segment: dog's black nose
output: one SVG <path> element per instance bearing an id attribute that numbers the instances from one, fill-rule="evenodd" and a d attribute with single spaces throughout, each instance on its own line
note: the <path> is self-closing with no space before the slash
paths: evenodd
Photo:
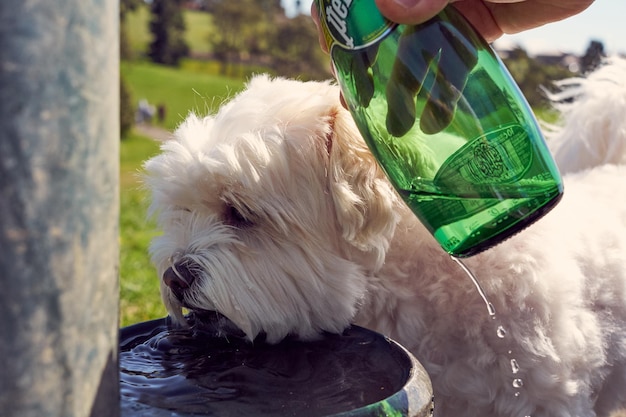
<path id="1" fill-rule="evenodd" d="M 172 291 L 177 298 L 182 301 L 185 290 L 189 289 L 195 280 L 195 276 L 190 270 L 187 263 L 176 263 L 165 271 L 163 275 L 163 281 Z"/>

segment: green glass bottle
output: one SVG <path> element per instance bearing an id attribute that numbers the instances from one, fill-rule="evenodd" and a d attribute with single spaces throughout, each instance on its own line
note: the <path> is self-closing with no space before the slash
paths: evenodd
<path id="1" fill-rule="evenodd" d="M 555 206 L 563 192 L 562 181 L 531 110 L 519 89 L 500 60 L 488 44 L 453 7 L 449 6 L 426 23 L 414 26 L 398 25 L 385 19 L 377 9 L 374 0 L 316 0 L 321 23 L 339 84 L 349 109 L 370 149 L 398 192 L 446 252 L 457 257 L 467 257 L 492 247 L 531 224 Z"/>

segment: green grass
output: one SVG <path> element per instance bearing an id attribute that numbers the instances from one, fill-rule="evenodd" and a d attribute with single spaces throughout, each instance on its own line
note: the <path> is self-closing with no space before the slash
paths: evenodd
<path id="1" fill-rule="evenodd" d="M 559 118 L 560 116 L 559 112 L 552 108 L 546 107 L 539 108 L 533 108 L 533 113 L 534 111 L 535 116 L 539 121 L 550 124 L 554 124 L 559 122 Z"/>
<path id="2" fill-rule="evenodd" d="M 146 62 L 138 62 L 121 62 L 121 74 L 126 81 L 135 104 L 140 100 L 145 98 L 153 105 L 162 104 L 166 105 L 166 117 L 162 127 L 172 130 L 186 118 L 190 111 L 203 115 L 213 111 L 223 102 L 243 87 L 243 80 L 209 74 L 214 68 L 210 67 L 210 63 L 203 64 L 190 62 L 181 69 L 162 66 Z"/>
<path id="3" fill-rule="evenodd" d="M 139 179 L 139 169 L 143 161 L 158 152 L 158 143 L 150 139 L 131 133 L 121 142 L 120 155 L 120 295 L 120 325 L 125 326 L 138 322 L 165 316 L 166 312 L 160 300 L 159 291 L 159 281 L 155 271 L 149 260 L 148 250 L 149 242 L 157 233 L 154 223 L 146 219 L 146 211 L 148 202 L 146 190 L 142 189 Z"/>

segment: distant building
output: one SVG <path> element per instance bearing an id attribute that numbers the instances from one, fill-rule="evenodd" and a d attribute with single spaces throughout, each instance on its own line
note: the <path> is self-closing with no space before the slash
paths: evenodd
<path id="1" fill-rule="evenodd" d="M 580 72 L 580 57 L 572 53 L 568 53 L 560 51 L 548 52 L 549 53 L 544 52 L 540 54 L 531 54 L 524 50 L 524 48 L 519 45 L 511 43 L 495 43 L 493 46 L 500 58 L 504 60 L 509 58 L 518 51 L 522 50 L 527 53 L 529 57 L 542 64 L 549 65 L 558 65 L 565 68 L 574 73 Z"/>
<path id="2" fill-rule="evenodd" d="M 570 71 L 574 73 L 580 72 L 580 57 L 574 54 L 570 53 L 556 52 L 551 53 L 544 53 L 533 56 L 537 61 L 543 64 L 552 65 L 559 65 L 566 68 Z"/>

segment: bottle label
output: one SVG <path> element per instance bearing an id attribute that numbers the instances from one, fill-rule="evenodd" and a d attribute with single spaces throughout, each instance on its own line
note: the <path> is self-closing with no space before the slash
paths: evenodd
<path id="1" fill-rule="evenodd" d="M 509 124 L 485 134 L 471 141 L 458 150 L 444 162 L 434 179 L 435 185 L 453 189 L 461 183 L 476 185 L 486 185 L 509 184 L 518 180 L 526 174 L 532 162 L 532 145 L 527 133 L 519 124 Z"/>
<path id="2" fill-rule="evenodd" d="M 374 0 L 317 0 L 317 6 L 320 17 L 320 21 L 329 50 L 335 45 L 351 50 L 358 50 L 366 47 L 385 37 L 397 24 L 388 20 L 378 11 Z"/>

